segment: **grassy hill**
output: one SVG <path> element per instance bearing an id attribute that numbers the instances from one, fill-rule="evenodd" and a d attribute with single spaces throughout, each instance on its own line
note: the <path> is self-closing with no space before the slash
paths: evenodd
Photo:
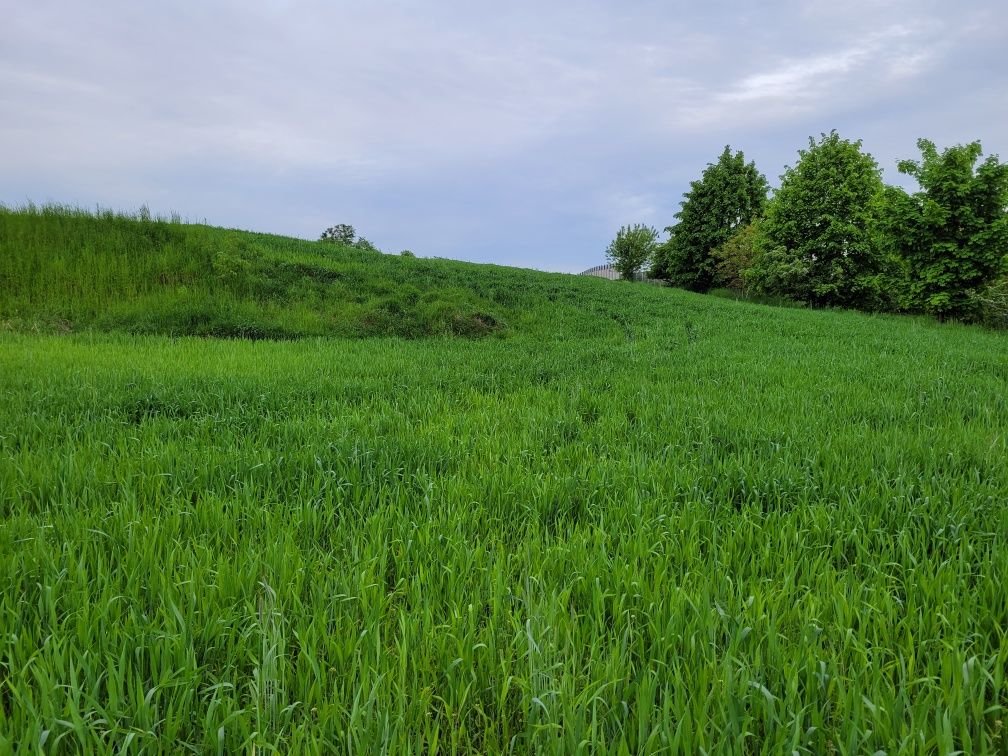
<path id="1" fill-rule="evenodd" d="M 474 337 L 509 333 L 593 335 L 600 329 L 619 332 L 625 292 L 594 279 L 579 279 L 497 266 L 379 254 L 341 245 L 104 212 L 99 214 L 59 207 L 0 209 L 0 316 L 10 327 L 52 330 L 116 330 L 134 333 L 280 339 L 313 336 L 398 336 L 410 338 L 444 334 Z"/>
<path id="2" fill-rule="evenodd" d="M 149 752 L 700 753 L 1004 753 L 1008 696 L 1008 339 L 1005 334 L 921 320 L 757 306 L 661 288 L 442 261 L 370 255 L 308 242 L 203 227 L 48 211 L 0 214 L 0 493 L 0 752 Z M 258 341 L 183 336 L 260 336 Z"/>

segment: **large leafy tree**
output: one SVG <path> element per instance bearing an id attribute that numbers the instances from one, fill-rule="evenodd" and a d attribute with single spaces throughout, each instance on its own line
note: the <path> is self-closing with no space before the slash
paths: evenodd
<path id="1" fill-rule="evenodd" d="M 883 188 L 880 169 L 872 156 L 862 151 L 860 142 L 843 139 L 834 130 L 817 141 L 810 137 L 808 149 L 799 150 L 799 160 L 781 176 L 781 184 L 768 204 L 764 219 L 759 225 L 758 252 L 755 264 L 747 274 L 747 280 L 754 289 L 820 306 L 837 306 L 877 309 L 884 294 L 884 257 L 877 241 L 877 220 Z"/>
<path id="2" fill-rule="evenodd" d="M 684 288 L 706 292 L 715 283 L 717 260 L 711 255 L 738 231 L 759 217 L 765 206 L 768 189 L 767 179 L 756 168 L 754 162 L 747 163 L 741 150 L 734 153 L 727 145 L 716 162 L 708 164 L 698 180 L 691 182 L 689 190 L 684 195 L 680 211 L 676 214 L 677 224 L 669 228 L 670 238 L 657 253 L 654 274 Z"/>
<path id="3" fill-rule="evenodd" d="M 624 279 L 631 280 L 647 265 L 651 262 L 656 247 L 658 232 L 653 228 L 639 224 L 621 227 L 615 238 L 610 244 L 605 252 L 607 258 Z"/>
<path id="4" fill-rule="evenodd" d="M 917 143 L 922 155 L 920 161 L 904 160 L 899 163 L 899 171 L 915 178 L 921 190 L 911 194 L 895 186 L 887 189 L 883 226 L 888 240 L 907 265 L 911 305 L 915 308 L 942 317 L 973 317 L 979 294 L 1001 271 L 1008 246 L 1008 165 L 1000 163 L 996 155 L 989 156 L 977 165 L 983 153 L 980 141 L 948 148 L 939 153 L 933 142 L 921 138 Z"/>

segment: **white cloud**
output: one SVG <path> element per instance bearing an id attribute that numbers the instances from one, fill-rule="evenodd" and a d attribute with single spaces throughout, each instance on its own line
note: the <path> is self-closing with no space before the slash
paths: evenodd
<path id="1" fill-rule="evenodd" d="M 854 68 L 865 64 L 870 58 L 871 51 L 863 47 L 855 47 L 837 53 L 801 60 L 788 60 L 770 71 L 745 77 L 730 90 L 716 96 L 717 101 L 730 103 L 772 99 L 786 99 L 791 100 L 820 95 L 827 81 L 835 77 L 848 73 Z"/>

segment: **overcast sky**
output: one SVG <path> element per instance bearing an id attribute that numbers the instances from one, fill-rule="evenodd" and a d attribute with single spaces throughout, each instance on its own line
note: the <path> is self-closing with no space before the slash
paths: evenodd
<path id="1" fill-rule="evenodd" d="M 623 223 L 671 224 L 683 192 L 727 143 L 746 152 L 773 184 L 811 136 L 835 128 L 845 137 L 859 138 L 880 163 L 887 181 L 906 183 L 894 169 L 897 159 L 916 156 L 915 140 L 926 135 L 941 146 L 981 139 L 985 149 L 1008 158 L 1008 14 L 1003 2 L 861 1 L 735 3 L 709 2 L 379 2 L 218 1 L 81 3 L 36 1 L 10 3 L 0 28 L 0 204 L 51 201 L 168 213 L 220 225 L 315 238 L 326 226 L 348 221 L 381 249 L 572 272 L 603 262 L 605 245 Z"/>

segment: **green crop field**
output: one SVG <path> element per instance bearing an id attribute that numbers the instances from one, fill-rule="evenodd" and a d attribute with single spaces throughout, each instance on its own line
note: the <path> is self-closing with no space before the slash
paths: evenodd
<path id="1" fill-rule="evenodd" d="M 767 307 L 649 286 L 488 266 L 370 254 L 330 245 L 174 223 L 25 208 L 0 213 L 0 753 L 312 752 L 377 753 L 1005 753 L 1008 679 L 1008 337 L 1003 333 L 909 318 Z"/>

